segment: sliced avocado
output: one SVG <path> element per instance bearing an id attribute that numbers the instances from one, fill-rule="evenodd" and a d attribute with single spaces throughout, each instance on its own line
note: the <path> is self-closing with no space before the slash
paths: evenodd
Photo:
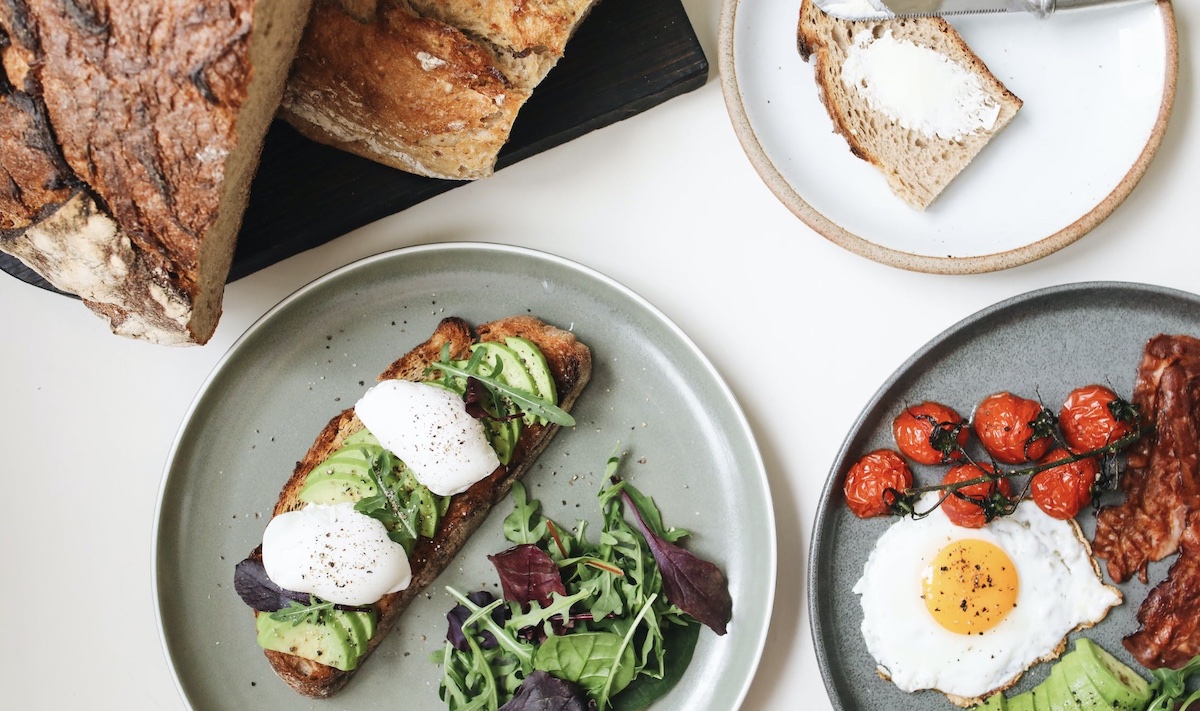
<path id="1" fill-rule="evenodd" d="M 361 657 L 367 650 L 370 639 L 374 632 L 375 626 L 374 616 L 372 612 L 364 611 L 349 611 L 335 610 L 333 615 L 337 620 L 349 633 L 349 637 L 354 645 L 357 656 Z"/>
<path id="2" fill-rule="evenodd" d="M 1035 698 L 1039 711 L 1044 708 L 1048 711 L 1080 711 L 1080 706 L 1062 673 L 1055 674 L 1055 670 L 1060 669 L 1066 658 L 1060 660 L 1052 667 L 1050 676 L 1035 688 Z"/>
<path id="3" fill-rule="evenodd" d="M 442 380 L 428 380 L 423 382 L 428 385 L 452 392 L 460 396 L 464 395 L 465 387 L 465 383 L 462 378 L 457 378 L 452 379 L 452 384 L 448 384 Z"/>
<path id="4" fill-rule="evenodd" d="M 1060 659 L 1051 670 L 1050 680 L 1057 679 L 1059 684 L 1069 693 L 1079 709 L 1103 709 L 1106 702 L 1089 678 L 1087 672 L 1083 669 L 1080 655 L 1075 652 L 1071 652 Z"/>
<path id="5" fill-rule="evenodd" d="M 990 696 L 981 704 L 974 707 L 974 711 L 1008 711 L 1007 700 L 1003 693 L 998 692 Z"/>
<path id="6" fill-rule="evenodd" d="M 521 337 L 508 337 L 505 342 L 519 357 L 532 378 L 536 387 L 536 394 L 543 399 L 557 406 L 558 402 L 555 383 L 544 354 L 533 342 Z"/>
<path id="7" fill-rule="evenodd" d="M 288 653 L 345 671 L 353 669 L 357 666 L 358 655 L 354 646 L 349 640 L 345 628 L 335 621 L 317 623 L 305 620 L 296 625 L 289 621 L 277 621 L 272 619 L 269 613 L 258 613 L 256 621 L 258 644 L 265 649 Z"/>
<path id="8" fill-rule="evenodd" d="M 1008 698 L 1006 706 L 1007 711 L 1036 711 L 1034 696 L 1031 692 L 1025 692 Z"/>
<path id="9" fill-rule="evenodd" d="M 1082 668 L 1104 701 L 1104 708 L 1116 711 L 1141 711 L 1151 700 L 1151 691 L 1149 683 L 1132 669 L 1087 638 L 1079 638 L 1076 642 L 1073 654 L 1078 656 Z"/>
<path id="10" fill-rule="evenodd" d="M 472 351 L 482 350 L 484 354 L 485 369 L 489 371 L 499 362 L 502 366 L 499 378 L 512 387 L 536 396 L 538 391 L 532 376 L 517 353 L 510 347 L 496 342 L 486 341 L 472 345 Z M 527 413 L 523 418 L 529 425 L 537 421 L 536 417 Z"/>
<path id="11" fill-rule="evenodd" d="M 487 419 L 486 424 L 486 431 L 490 443 L 495 451 L 501 464 L 507 465 L 510 461 L 521 431 L 521 420 L 517 419 L 509 420 L 495 420 Z"/>
<path id="12" fill-rule="evenodd" d="M 342 446 L 344 449 L 355 445 L 366 444 L 376 446 L 380 446 L 378 439 L 365 427 L 346 437 L 343 441 Z"/>
<path id="13" fill-rule="evenodd" d="M 322 470 L 311 472 L 298 495 L 298 499 L 306 503 L 325 504 L 332 504 L 357 501 L 377 494 L 377 488 L 374 483 L 354 473 L 335 471 L 327 474 Z"/>

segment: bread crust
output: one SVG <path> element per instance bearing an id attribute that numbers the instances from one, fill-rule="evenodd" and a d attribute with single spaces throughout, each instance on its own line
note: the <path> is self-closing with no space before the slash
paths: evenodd
<path id="1" fill-rule="evenodd" d="M 6 118 L 0 137 L 4 157 L 0 169 L 0 248 L 19 257 L 60 289 L 78 294 L 119 333 L 170 344 L 205 343 L 215 327 L 238 228 L 262 141 L 278 103 L 310 0 L 241 0 L 152 2 L 8 0 L 0 4 L 4 81 L 0 81 L 0 113 Z M 110 226 L 75 241 L 63 226 L 96 224 L 90 216 L 101 216 Z M 101 246 L 92 239 L 102 233 L 110 240 Z M 20 240 L 41 225 L 43 234 Z M 90 259 L 102 251 L 109 260 Z M 92 253 L 80 254 L 76 242 Z"/>
<path id="2" fill-rule="evenodd" d="M 434 178 L 472 180 L 490 176 L 520 110 L 533 91 L 562 56 L 567 42 L 597 0 L 317 0 L 283 99 L 281 116 L 306 137 L 405 171 Z"/>
<path id="3" fill-rule="evenodd" d="M 517 114 L 532 90 L 514 85 L 483 47 L 451 25 L 419 16 L 403 6 L 383 1 L 369 21 L 362 21 L 334 0 L 317 0 L 283 97 L 281 116 L 306 137 L 411 173 L 447 179 L 474 179 L 491 175 L 497 153 L 507 140 Z"/>
<path id="4" fill-rule="evenodd" d="M 549 423 L 524 426 L 509 463 L 460 494 L 454 495 L 433 539 L 419 538 L 410 560 L 413 576 L 408 589 L 384 596 L 376 605 L 380 621 L 358 668 L 387 635 L 408 605 L 451 563 L 472 532 L 480 526 L 494 505 L 507 495 L 513 482 L 523 477 L 560 427 Z M 470 345 L 479 341 L 503 341 L 506 337 L 519 336 L 534 342 L 544 354 L 559 395 L 559 407 L 569 411 L 591 376 L 591 351 L 571 333 L 529 316 L 515 316 L 480 325 L 474 333 L 464 320 L 452 317 L 443 320 L 430 337 L 394 362 L 379 377 L 380 381 L 391 379 L 423 380 L 427 366 L 439 360 L 443 344 L 449 344 L 451 358 L 468 358 Z M 333 417 L 319 434 L 280 492 L 273 515 L 302 508 L 298 495 L 309 473 L 363 426 L 350 407 Z M 263 650 L 275 672 L 298 693 L 314 698 L 328 698 L 344 686 L 357 670 L 345 671 L 285 653 Z"/>

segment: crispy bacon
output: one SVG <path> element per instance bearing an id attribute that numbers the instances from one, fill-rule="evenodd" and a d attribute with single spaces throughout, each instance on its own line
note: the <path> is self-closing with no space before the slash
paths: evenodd
<path id="1" fill-rule="evenodd" d="M 1128 455 L 1129 468 L 1121 484 L 1126 497 L 1122 504 L 1104 508 L 1098 516 L 1094 547 L 1097 556 L 1105 559 L 1108 573 L 1114 581 L 1123 582 L 1136 573 L 1145 583 L 1147 563 L 1162 559 L 1176 552 L 1191 512 L 1200 510 L 1200 383 L 1200 340 L 1185 336 L 1158 335 L 1148 342 L 1138 374 L 1132 400 L 1155 426 L 1155 435 L 1144 439 Z"/>
<path id="2" fill-rule="evenodd" d="M 1151 591 L 1140 608 L 1137 618 L 1142 627 L 1123 641 L 1126 648 L 1147 668 L 1180 668 L 1200 653 L 1200 515 L 1192 515 L 1183 537 L 1180 555 L 1172 565 L 1166 579 Z"/>
<path id="3" fill-rule="evenodd" d="M 1139 630 L 1124 640 L 1125 647 L 1147 668 L 1179 667 L 1200 652 L 1200 340 L 1186 336 L 1159 335 L 1149 341 L 1140 364 L 1132 400 L 1155 426 L 1155 435 L 1143 439 L 1128 455 L 1129 468 L 1122 482 L 1125 502 L 1100 510 L 1093 548 L 1097 556 L 1105 559 L 1108 572 L 1113 581 L 1124 582 L 1136 573 L 1146 583 L 1148 563 L 1180 552 L 1166 578 L 1148 595 L 1138 612 Z"/>

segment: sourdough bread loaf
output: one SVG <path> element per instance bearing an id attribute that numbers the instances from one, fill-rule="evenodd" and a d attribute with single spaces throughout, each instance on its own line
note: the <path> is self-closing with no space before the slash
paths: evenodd
<path id="1" fill-rule="evenodd" d="M 811 0 L 802 0 L 798 32 L 798 50 L 805 61 L 812 61 L 819 92 L 836 131 L 845 139 L 854 155 L 873 164 L 885 175 L 892 191 L 915 209 L 924 210 L 1016 114 L 1023 102 L 999 81 L 948 22 L 939 17 L 852 21 L 828 16 Z M 919 72 L 873 71 L 870 62 L 898 64 L 897 60 L 912 61 Z M 953 92 L 957 101 L 925 106 L 912 97 L 924 95 L 946 96 Z M 934 92 L 920 82 L 940 81 Z M 867 58 L 873 49 L 877 56 Z"/>
<path id="2" fill-rule="evenodd" d="M 215 328 L 238 231 L 264 136 L 277 107 L 309 8 L 309 0 L 254 0 L 57 3 L 49 0 L 8 0 L 0 4 L 0 45 L 4 69 L 0 95 L 0 249 L 18 257 L 58 288 L 78 295 L 118 333 L 165 344 L 206 343 Z"/>
<path id="3" fill-rule="evenodd" d="M 500 150 L 507 141 L 518 112 L 563 53 L 567 41 L 595 0 L 317 0 L 283 99 L 281 116 L 306 137 L 405 171 L 436 178 L 468 180 L 491 176 Z"/>

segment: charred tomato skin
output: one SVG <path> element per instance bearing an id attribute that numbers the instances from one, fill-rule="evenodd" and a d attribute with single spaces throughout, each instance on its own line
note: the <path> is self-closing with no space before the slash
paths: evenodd
<path id="1" fill-rule="evenodd" d="M 958 526 L 966 528 L 981 528 L 988 522 L 984 509 L 971 501 L 965 500 L 951 493 L 944 500 L 941 507 L 951 522 Z M 949 469 L 942 480 L 942 484 L 954 484 L 998 472 L 994 465 L 985 463 L 977 464 L 960 464 Z M 1001 478 L 992 481 L 979 483 L 963 487 L 957 490 L 964 495 L 977 498 L 987 497 L 998 491 L 1006 497 L 1012 496 L 1011 485 L 1007 479 Z"/>
<path id="2" fill-rule="evenodd" d="M 1003 391 L 988 396 L 979 403 L 973 417 L 972 428 L 983 447 L 997 461 L 1008 464 L 1019 464 L 1040 459 L 1050 449 L 1052 442 L 1049 432 L 1040 431 L 1039 419 L 1043 411 L 1041 403 Z"/>
<path id="3" fill-rule="evenodd" d="M 1072 519 L 1092 501 L 1091 491 L 1100 471 L 1100 465 L 1094 456 L 1069 462 L 1041 471 L 1034 475 L 1030 485 L 1030 492 L 1034 501 L 1046 514 L 1058 519 Z M 1066 459 L 1073 455 L 1070 451 L 1060 448 L 1052 451 L 1040 460 L 1039 464 L 1047 464 Z"/>
<path id="4" fill-rule="evenodd" d="M 916 462 L 927 465 L 936 465 L 960 460 L 964 457 L 962 449 L 966 444 L 970 434 L 966 422 L 954 409 L 939 403 L 927 401 L 905 408 L 893 421 L 893 435 L 900 453 Z M 957 447 L 945 452 L 933 446 L 930 439 L 936 435 L 950 441 L 951 436 L 957 443 Z M 957 434 L 952 433 L 957 427 Z"/>
<path id="5" fill-rule="evenodd" d="M 1117 419 L 1110 407 L 1112 403 L 1119 402 L 1118 396 L 1106 386 L 1094 384 L 1074 389 L 1067 397 L 1061 409 L 1059 423 L 1065 441 L 1072 450 L 1082 452 L 1101 448 L 1130 433 L 1133 428 L 1130 423 Z"/>
<path id="6" fill-rule="evenodd" d="M 902 457 L 894 450 L 880 449 L 863 456 L 847 472 L 843 489 L 847 505 L 857 517 L 866 518 L 889 514 L 896 497 L 888 489 L 902 491 L 912 486 L 914 480 L 910 469 Z"/>

